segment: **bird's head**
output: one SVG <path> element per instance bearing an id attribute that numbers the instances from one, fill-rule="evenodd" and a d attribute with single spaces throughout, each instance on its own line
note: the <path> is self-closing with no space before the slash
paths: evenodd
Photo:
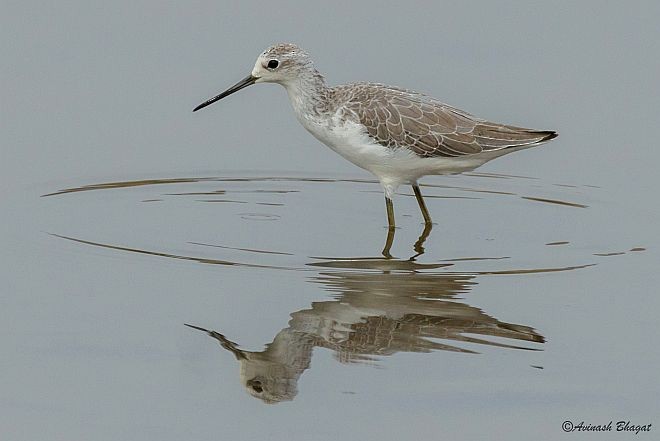
<path id="1" fill-rule="evenodd" d="M 196 107 L 193 111 L 199 110 L 246 87 L 256 83 L 267 82 L 278 83 L 286 86 L 295 82 L 306 75 L 314 72 L 313 64 L 308 54 L 297 45 L 289 43 L 280 43 L 267 48 L 264 52 L 259 55 L 251 72 L 248 76 L 243 79 L 220 94 L 208 100 Z"/>

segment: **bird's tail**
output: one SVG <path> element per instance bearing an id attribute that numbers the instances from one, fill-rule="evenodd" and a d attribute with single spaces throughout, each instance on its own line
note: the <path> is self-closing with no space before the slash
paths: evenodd
<path id="1" fill-rule="evenodd" d="M 473 132 L 476 142 L 486 151 L 505 149 L 509 148 L 531 146 L 546 142 L 557 137 L 557 132 L 549 130 L 537 130 L 519 127 L 489 123 L 485 122 L 476 126 Z"/>

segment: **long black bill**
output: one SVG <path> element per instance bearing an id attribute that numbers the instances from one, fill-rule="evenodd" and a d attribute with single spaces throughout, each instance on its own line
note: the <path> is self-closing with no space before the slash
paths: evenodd
<path id="1" fill-rule="evenodd" d="M 258 78 L 251 75 L 249 75 L 225 91 L 218 95 L 210 99 L 193 109 L 193 113 L 194 112 L 212 104 L 217 101 L 242 89 L 255 83 Z"/>

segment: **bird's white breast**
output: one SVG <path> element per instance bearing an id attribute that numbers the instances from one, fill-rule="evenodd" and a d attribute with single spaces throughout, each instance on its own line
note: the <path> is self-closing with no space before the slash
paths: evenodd
<path id="1" fill-rule="evenodd" d="M 375 174 L 380 177 L 378 171 L 383 165 L 388 163 L 393 151 L 375 142 L 368 135 L 365 127 L 355 122 L 346 119 L 340 112 L 332 113 L 319 113 L 315 107 L 317 103 L 307 93 L 305 89 L 295 84 L 285 84 L 294 112 L 299 122 L 316 138 L 346 159 L 354 164 Z"/>
<path id="2" fill-rule="evenodd" d="M 375 173 L 374 168 L 386 163 L 391 155 L 391 150 L 375 142 L 368 136 L 364 127 L 359 124 L 335 117 L 324 119 L 315 119 L 305 118 L 301 119 L 301 123 L 309 132 L 326 145 L 346 159 L 360 167 Z"/>

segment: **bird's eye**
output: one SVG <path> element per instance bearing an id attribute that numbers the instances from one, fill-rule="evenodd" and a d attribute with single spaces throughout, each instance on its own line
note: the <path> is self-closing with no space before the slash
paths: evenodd
<path id="1" fill-rule="evenodd" d="M 277 68 L 279 64 L 278 60 L 272 59 L 273 60 L 269 60 L 267 66 L 268 68 L 273 69 Z"/>
<path id="2" fill-rule="evenodd" d="M 247 381 L 247 385 L 253 389 L 256 393 L 260 393 L 263 392 L 263 389 L 261 381 L 254 379 L 253 380 L 249 380 Z"/>

